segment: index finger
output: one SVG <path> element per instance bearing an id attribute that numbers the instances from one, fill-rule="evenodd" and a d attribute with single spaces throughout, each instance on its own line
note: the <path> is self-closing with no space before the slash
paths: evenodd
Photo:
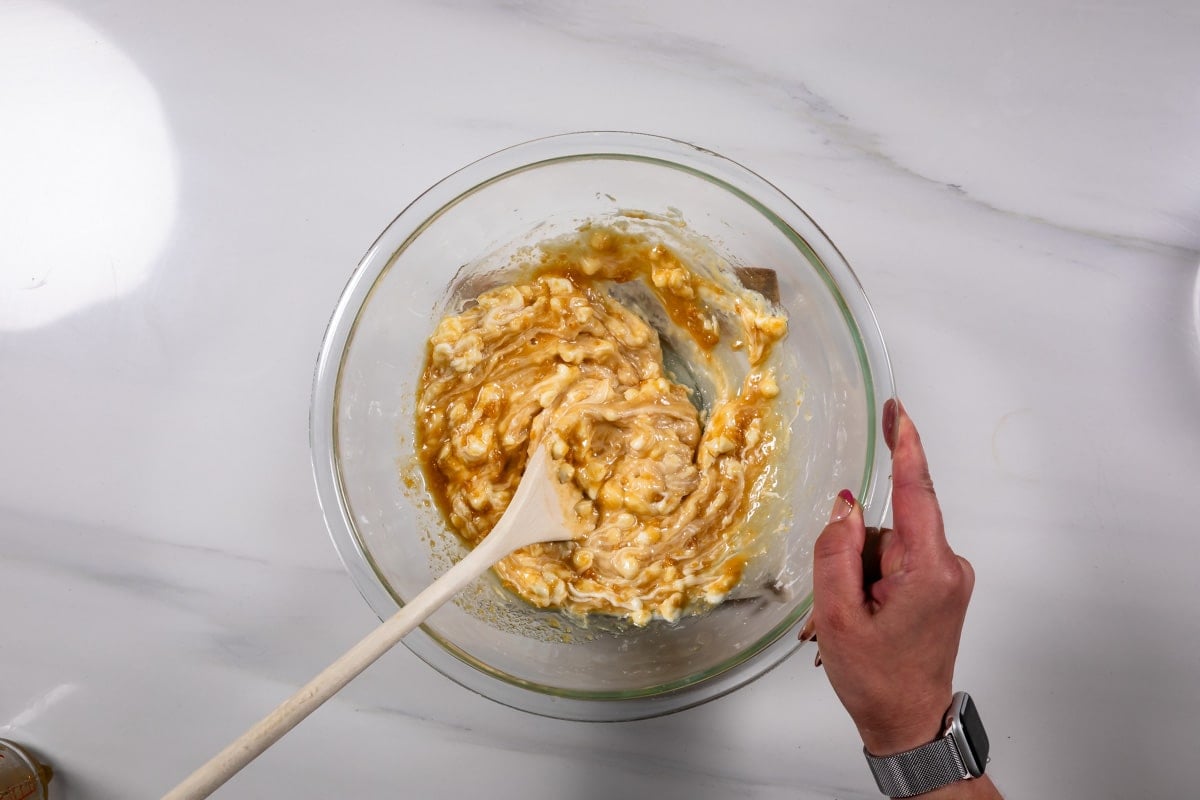
<path id="1" fill-rule="evenodd" d="M 907 545 L 918 549 L 933 548 L 937 549 L 948 548 L 942 516 L 919 433 L 900 401 L 892 399 L 885 405 L 884 416 L 891 424 L 885 423 L 885 429 L 891 428 L 891 437 L 886 436 L 892 449 L 892 491 L 894 526 L 895 532 Z"/>

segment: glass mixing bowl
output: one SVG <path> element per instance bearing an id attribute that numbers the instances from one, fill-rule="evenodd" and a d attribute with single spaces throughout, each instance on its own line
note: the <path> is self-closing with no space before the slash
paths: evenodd
<path id="1" fill-rule="evenodd" d="M 391 615 L 465 552 L 427 496 L 414 454 L 414 394 L 432 328 L 477 276 L 520 247 L 571 232 L 582 223 L 635 209 L 680 219 L 734 267 L 766 267 L 776 272 L 780 304 L 789 314 L 789 333 L 782 344 L 781 399 L 787 398 L 790 436 L 779 471 L 778 493 L 783 514 L 778 531 L 760 536 L 762 547 L 729 600 L 706 613 L 639 628 L 595 616 L 581 624 L 558 612 L 535 609 L 504 590 L 491 572 L 433 615 L 404 641 L 419 657 L 451 679 L 498 702 L 539 714 L 581 720 L 635 719 L 675 711 L 727 693 L 773 668 L 798 646 L 792 630 L 811 608 L 811 548 L 840 489 L 851 488 L 867 508 L 867 525 L 878 525 L 885 515 L 889 492 L 886 450 L 879 435 L 878 414 L 894 387 L 884 344 L 861 285 L 835 246 L 795 203 L 758 175 L 706 149 L 643 134 L 591 132 L 545 138 L 500 151 L 453 173 L 420 196 L 391 223 L 360 261 L 333 313 L 316 368 L 310 432 L 315 476 L 322 508 L 337 551 L 363 595 L 381 619 Z"/>

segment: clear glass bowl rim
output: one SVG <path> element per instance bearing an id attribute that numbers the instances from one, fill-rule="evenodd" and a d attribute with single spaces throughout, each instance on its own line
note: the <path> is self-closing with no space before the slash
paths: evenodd
<path id="1" fill-rule="evenodd" d="M 868 448 L 870 454 L 859 490 L 868 525 L 879 525 L 887 515 L 891 492 L 886 449 L 880 446 L 878 419 L 883 401 L 895 395 L 892 368 L 877 320 L 859 280 L 840 251 L 811 217 L 776 186 L 747 168 L 707 148 L 662 136 L 624 131 L 588 131 L 544 137 L 501 149 L 457 170 L 423 192 L 396 216 L 362 257 L 347 282 L 327 326 L 314 373 L 309 425 L 310 453 L 318 497 L 335 550 L 365 600 L 382 620 L 394 613 L 399 602 L 378 575 L 355 532 L 343 492 L 335 443 L 338 382 L 343 359 L 359 314 L 374 287 L 406 245 L 458 199 L 514 172 L 553 162 L 586 158 L 625 158 L 679 168 L 726 188 L 770 218 L 801 250 L 808 250 L 825 267 L 825 283 L 842 305 L 843 315 L 854 331 L 867 392 Z M 693 682 L 649 689 L 645 693 L 613 695 L 564 694 L 519 681 L 467 659 L 422 627 L 406 636 L 404 644 L 427 664 L 460 685 L 503 704 L 550 717 L 594 721 L 632 720 L 674 712 L 720 697 L 770 671 L 800 646 L 788 633 L 811 609 L 811 593 L 782 624 L 776 626 L 754 647 Z"/>

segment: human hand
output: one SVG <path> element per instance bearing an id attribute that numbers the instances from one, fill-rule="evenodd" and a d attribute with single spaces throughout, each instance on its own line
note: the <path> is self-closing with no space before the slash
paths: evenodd
<path id="1" fill-rule="evenodd" d="M 830 522 L 814 546 L 814 612 L 802 638 L 819 636 L 819 658 L 835 691 L 855 723 L 869 753 L 882 757 L 928 743 L 941 734 L 944 714 L 951 703 L 953 674 L 964 618 L 975 581 L 972 565 L 952 551 L 945 537 L 942 518 L 918 432 L 899 401 L 888 400 L 883 413 L 884 438 L 893 455 L 893 530 L 884 530 L 878 544 L 878 578 L 864 586 L 864 550 L 868 540 L 861 507 L 847 489 L 837 497 Z"/>

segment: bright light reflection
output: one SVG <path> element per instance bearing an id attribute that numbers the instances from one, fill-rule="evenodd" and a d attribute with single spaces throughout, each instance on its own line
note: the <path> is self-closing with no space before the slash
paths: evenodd
<path id="1" fill-rule="evenodd" d="M 47 2 L 0 2 L 0 192 L 0 330 L 24 330 L 47 325 L 85 307 L 126 294 L 144 281 L 164 243 L 175 216 L 176 180 L 174 156 L 157 94 L 132 61 L 88 23 Z"/>
<path id="2" fill-rule="evenodd" d="M 1193 319 L 1198 340 L 1200 340 L 1200 269 L 1198 269 L 1193 294 Z"/>
<path id="3" fill-rule="evenodd" d="M 34 699 L 31 703 L 10 720 L 7 724 L 0 726 L 0 730 L 19 730 L 30 725 L 54 706 L 66 699 L 78 691 L 80 687 L 73 683 L 64 683 L 54 687 L 43 695 Z"/>

